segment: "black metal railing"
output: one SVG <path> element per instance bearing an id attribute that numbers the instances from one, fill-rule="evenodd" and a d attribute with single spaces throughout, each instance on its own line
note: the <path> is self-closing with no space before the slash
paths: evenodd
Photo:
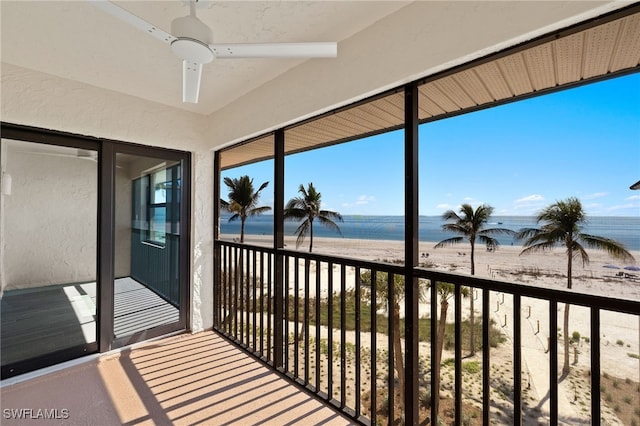
<path id="1" fill-rule="evenodd" d="M 631 315 L 637 325 L 640 314 L 640 302 L 486 279 L 421 268 L 412 268 L 409 280 L 425 290 L 417 318 L 404 318 L 404 295 L 407 270 L 403 265 L 368 261 L 220 241 L 215 242 L 214 328 L 321 399 L 338 408 L 355 420 L 365 424 L 402 424 L 406 410 L 417 408 L 421 425 L 438 414 L 448 424 L 522 424 L 525 417 L 536 416 L 553 425 L 566 416 L 559 405 L 559 385 L 566 375 L 559 378 L 558 342 L 570 336 L 558 337 L 558 303 L 589 309 L 590 336 L 573 345 L 589 355 L 587 379 L 571 376 L 571 380 L 586 380 L 587 384 L 573 402 L 586 418 L 599 419 L 603 416 L 600 383 L 601 312 L 608 311 Z M 478 319 L 479 347 L 477 356 L 469 357 L 465 346 L 470 330 L 467 305 L 462 299 L 480 298 Z M 544 365 L 523 365 L 523 336 L 540 346 L 546 344 Z M 417 353 L 404 353 L 405 326 L 417 327 L 420 343 Z M 545 370 L 549 389 L 538 389 L 538 399 L 531 395 L 531 376 Z M 548 326 L 546 330 L 532 328 L 524 333 L 525 324 L 535 324 L 535 314 Z M 453 320 L 447 321 L 448 300 L 452 300 Z M 440 346 L 454 358 L 442 359 Z M 420 391 L 404 393 L 412 384 Z M 445 342 L 445 334 L 453 334 L 453 340 Z M 444 331 L 452 321 L 453 332 Z M 415 363 L 406 363 L 407 357 L 413 357 Z M 405 371 L 412 364 L 419 368 Z"/>

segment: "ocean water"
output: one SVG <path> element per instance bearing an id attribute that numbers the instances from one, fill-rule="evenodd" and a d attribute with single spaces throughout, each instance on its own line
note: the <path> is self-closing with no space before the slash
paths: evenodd
<path id="1" fill-rule="evenodd" d="M 343 217 L 344 223 L 338 223 L 343 236 L 317 223 L 314 223 L 314 237 L 322 237 L 380 240 L 397 240 L 402 241 L 404 237 L 404 216 L 374 216 L 352 215 Z M 613 239 L 623 244 L 630 250 L 640 250 L 640 217 L 591 217 L 583 231 L 584 233 Z M 419 241 L 438 242 L 458 235 L 442 231 L 443 221 L 440 216 L 419 216 Z M 486 228 L 505 228 L 515 231 L 529 227 L 538 227 L 534 216 L 492 216 Z M 253 235 L 273 235 L 273 215 L 263 215 L 248 218 L 245 225 L 245 233 Z M 221 216 L 220 225 L 220 234 L 240 234 L 240 221 L 228 222 L 229 214 Z M 285 235 L 293 236 L 299 222 L 285 221 Z M 508 236 L 497 235 L 496 237 L 501 245 L 522 244 Z"/>

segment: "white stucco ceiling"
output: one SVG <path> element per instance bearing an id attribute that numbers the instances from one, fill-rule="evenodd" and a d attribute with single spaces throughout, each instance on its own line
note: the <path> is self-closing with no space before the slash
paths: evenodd
<path id="1" fill-rule="evenodd" d="M 248 59 L 218 60 L 204 66 L 199 104 L 182 104 L 182 63 L 171 53 L 169 46 L 105 13 L 86 1 L 4 1 L 0 2 L 1 21 L 2 62 L 11 64 L 198 113 L 210 114 L 299 64 L 304 60 L 280 59 Z M 214 43 L 342 41 L 410 3 L 400 1 L 216 1 L 202 3 L 197 10 L 198 17 L 213 29 Z M 181 0 L 168 1 L 119 1 L 118 5 L 169 33 L 172 19 L 188 14 L 188 5 Z M 316 61 L 329 61 L 333 59 L 312 59 Z"/>

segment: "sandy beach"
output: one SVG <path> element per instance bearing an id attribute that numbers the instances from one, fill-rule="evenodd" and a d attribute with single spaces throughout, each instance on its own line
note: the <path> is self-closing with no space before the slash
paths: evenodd
<path id="1" fill-rule="evenodd" d="M 490 252 L 483 246 L 476 246 L 475 261 L 476 276 L 517 283 L 553 288 L 566 289 L 567 259 L 563 249 L 520 256 L 521 246 L 509 245 Z M 522 298 L 522 334 L 523 378 L 531 388 L 531 401 L 538 401 L 542 419 L 548 410 L 548 401 L 543 400 L 549 386 L 548 365 L 549 305 L 545 300 Z M 622 379 L 628 378 L 640 383 L 640 320 L 638 316 L 601 311 L 601 368 L 603 372 Z M 640 300 L 640 272 L 622 269 L 626 264 L 618 263 L 602 251 L 588 250 L 590 264 L 583 266 L 579 260 L 573 262 L 573 291 L 625 299 Z M 314 253 L 366 260 L 390 262 L 401 262 L 403 258 L 403 241 L 358 240 L 334 238 L 314 238 Z M 419 246 L 419 262 L 426 268 L 466 274 L 470 274 L 470 244 L 464 243 L 436 250 L 433 242 L 421 242 Z M 585 307 L 572 306 L 570 313 L 570 333 L 578 332 L 581 338 L 576 350 L 578 359 L 572 367 L 574 371 L 588 372 L 590 368 L 590 311 Z M 491 315 L 509 340 L 513 335 L 512 323 L 513 319 L 512 296 L 491 292 Z M 588 416 L 576 403 L 575 382 L 567 380 L 559 385 L 559 403 L 562 415 L 588 425 Z M 503 350 L 492 350 L 492 364 L 508 362 L 512 355 L 508 342 Z M 249 244 L 270 245 L 272 240 L 268 237 L 248 235 L 244 241 Z M 321 297 L 326 297 L 328 271 L 321 272 Z M 355 271 L 348 267 L 346 277 L 347 287 L 355 281 Z M 287 249 L 295 249 L 295 237 L 285 237 Z M 558 304 L 558 328 L 562 327 L 563 304 Z M 561 333 L 559 328 L 558 353 L 561 364 L 563 351 Z M 420 316 L 429 315 L 428 303 L 420 306 Z M 480 299 L 476 299 L 475 310 L 477 316 L 481 315 Z M 640 251 L 632 251 L 636 264 L 640 264 Z M 469 316 L 468 302 L 463 301 L 464 308 L 463 317 Z M 339 270 L 333 270 L 334 282 L 339 282 Z M 449 321 L 453 320 L 454 311 L 451 306 L 448 313 Z M 308 248 L 308 242 L 299 248 L 305 252 Z M 616 264 L 620 269 L 603 266 Z M 290 264 L 290 274 L 294 273 Z M 292 295 L 294 288 L 288 289 Z M 453 354 L 445 354 L 445 359 Z"/>

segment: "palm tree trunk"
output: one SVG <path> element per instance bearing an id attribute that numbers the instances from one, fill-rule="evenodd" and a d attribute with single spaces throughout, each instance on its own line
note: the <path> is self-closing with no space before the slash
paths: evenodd
<path id="1" fill-rule="evenodd" d="M 475 356 L 475 320 L 474 301 L 473 288 L 470 288 L 471 292 L 470 297 L 470 350 L 470 356 Z M 471 275 L 475 275 L 475 245 L 473 240 L 471 240 Z"/>
<path id="2" fill-rule="evenodd" d="M 404 399 L 404 387 L 405 379 L 400 331 L 400 308 L 398 304 L 394 303 L 393 313 L 394 335 L 394 354 L 397 376 L 398 374 L 398 396 L 401 408 L 403 407 Z M 391 398 L 392 393 L 388 396 Z M 392 395 L 396 395 L 394 391 Z"/>
<path id="3" fill-rule="evenodd" d="M 310 254 L 312 252 L 313 242 L 313 221 L 314 220 L 310 219 L 310 225 L 309 229 L 310 233 L 310 241 L 309 250 Z"/>
<path id="4" fill-rule="evenodd" d="M 448 308 L 448 302 L 445 297 L 441 296 L 441 304 L 440 317 L 438 323 L 438 329 L 436 342 L 437 346 L 437 350 L 436 354 L 437 358 L 435 361 L 435 372 L 432 378 L 435 384 L 436 400 L 439 400 L 440 385 L 441 363 L 444 344 L 444 339 L 446 328 L 446 320 Z M 439 413 L 435 413 L 436 419 L 437 419 Z"/>
<path id="5" fill-rule="evenodd" d="M 569 327 L 569 316 L 570 304 L 566 303 L 565 305 L 564 312 L 563 339 L 564 337 L 564 358 L 562 371 L 562 375 L 565 376 L 569 374 L 570 370 L 570 350 Z"/>
<path id="6" fill-rule="evenodd" d="M 245 224 L 245 218 L 241 218 L 241 231 L 240 242 L 242 243 L 244 242 Z"/>
<path id="7" fill-rule="evenodd" d="M 563 326 L 564 352 L 564 356 L 562 372 L 564 376 L 568 375 L 570 371 L 570 359 L 569 320 L 569 316 L 570 304 L 566 302 L 564 310 Z M 568 269 L 567 267 L 568 275 L 567 281 L 568 285 L 568 289 L 572 289 L 572 261 L 573 259 L 571 247 L 569 247 L 568 250 Z"/>

